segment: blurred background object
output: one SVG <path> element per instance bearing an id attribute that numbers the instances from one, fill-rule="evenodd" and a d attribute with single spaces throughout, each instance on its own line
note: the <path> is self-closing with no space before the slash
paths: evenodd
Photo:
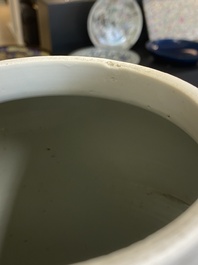
<path id="1" fill-rule="evenodd" d="M 10 31 L 9 27 L 10 19 L 11 19 L 9 6 L 5 3 L 5 1 L 0 0 L 0 46 L 2 45 L 11 44 L 15 44 L 17 43 L 15 38 L 11 31 Z"/>
<path id="2" fill-rule="evenodd" d="M 38 47 L 40 45 L 39 40 L 39 34 L 37 18 L 37 7 L 34 0 L 20 0 L 20 5 L 21 19 L 22 25 L 23 39 L 25 44 L 28 45 L 32 46 L 36 46 Z"/>
<path id="3" fill-rule="evenodd" d="M 77 49 L 92 45 L 92 43 L 88 35 L 87 25 L 87 21 L 91 8 L 96 1 L 94 0 L 73 0 L 69 1 L 59 0 L 8 0 L 7 5 L 9 8 L 10 13 L 9 22 L 9 28 L 17 44 L 21 45 L 42 47 L 46 50 L 48 50 L 53 54 L 67 54 Z M 136 43 L 144 42 L 147 38 L 145 23 L 143 23 L 143 30 L 141 35 L 137 37 Z M 142 0 L 133 0 L 139 4 L 142 11 Z M 0 6 L 0 12 L 6 13 L 2 11 Z"/>
<path id="4" fill-rule="evenodd" d="M 95 47 L 105 48 L 109 48 L 124 49 L 128 50 L 133 47 L 138 40 L 142 31 L 143 20 L 142 16 L 142 12 L 139 6 L 135 0 L 118 0 L 114 1 L 102 0 L 97 0 L 90 10 L 87 23 L 88 31 L 89 36 L 92 42 Z"/>
<path id="5" fill-rule="evenodd" d="M 0 45 L 5 46 L 6 44 L 19 45 L 30 48 L 32 46 L 31 41 L 36 39 L 36 33 L 40 44 L 35 48 L 47 50 L 52 54 L 67 55 L 76 50 L 91 46 L 93 47 L 87 31 L 87 21 L 91 8 L 96 1 L 92 0 L 72 0 L 68 1 L 58 0 L 38 0 L 32 1 L 8 0 L 6 1 L 0 0 Z M 184 30 L 181 35 L 181 39 L 186 39 L 188 34 L 197 40 L 198 0 L 179 0 L 175 1 L 169 0 L 133 0 L 138 3 L 141 9 L 143 17 L 143 28 L 138 40 L 132 48 L 141 58 L 140 64 L 152 68 L 174 75 L 198 87 L 198 66 L 196 62 L 194 65 L 173 65 L 170 61 L 160 60 L 156 60 L 156 57 L 147 50 L 145 46 L 151 36 L 151 32 L 156 25 L 156 16 L 159 22 L 157 32 L 164 34 L 166 27 L 170 26 L 170 17 L 175 19 L 174 32 Z M 147 18 L 150 11 L 150 22 Z M 35 11 L 30 10 L 31 6 Z"/>
<path id="6" fill-rule="evenodd" d="M 142 12 L 136 0 L 117 0 L 113 1 L 101 0 L 97 0 L 93 5 L 89 12 L 87 20 L 87 24 L 88 34 L 91 41 L 94 47 L 87 47 L 70 54 L 73 55 L 93 57 L 111 59 L 119 61 L 123 61 L 138 64 L 140 61 L 140 57 L 137 53 L 133 51 L 129 51 L 135 44 L 138 41 L 142 31 L 143 25 L 143 19 Z"/>
<path id="7" fill-rule="evenodd" d="M 36 56 L 43 56 L 49 55 L 49 52 L 42 49 L 39 45 L 38 29 L 37 20 L 37 15 L 35 7 L 35 1 L 22 0 L 20 1 L 14 1 L 10 5 L 10 1 L 0 1 L 0 60 Z M 15 11 L 21 11 L 18 13 Z"/>
<path id="8" fill-rule="evenodd" d="M 180 65 L 186 65 L 191 66 L 189 65 L 197 64 L 198 60 L 198 42 L 196 42 L 185 40 L 165 39 L 160 39 L 162 40 L 151 41 L 147 42 L 146 45 L 147 50 L 157 59 L 174 64 Z"/>
<path id="9" fill-rule="evenodd" d="M 38 8 L 38 16 L 40 36 L 40 43 L 43 48 L 50 50 L 52 54 L 67 54 L 73 50 L 92 45 L 88 35 L 87 30 L 87 18 L 90 10 L 95 1 L 93 0 L 74 0 L 70 1 L 58 0 L 37 0 Z"/>
<path id="10" fill-rule="evenodd" d="M 104 58 L 119 61 L 127 62 L 137 64 L 139 64 L 140 60 L 140 56 L 135 52 L 121 49 L 118 50 L 114 49 L 101 48 L 87 47 L 89 48 L 84 48 L 73 52 L 69 55 L 76 56 L 93 57 L 100 58 Z"/>
<path id="11" fill-rule="evenodd" d="M 150 40 L 155 40 L 168 38 L 192 40 L 198 40 L 198 1 L 196 0 L 143 0 L 144 9 L 148 31 Z"/>
<path id="12" fill-rule="evenodd" d="M 12 59 L 17 58 L 29 57 L 38 56 L 46 56 L 50 54 L 48 52 L 41 49 L 32 47 L 28 47 L 17 45 L 6 45 L 4 46 L 0 46 L 0 60 Z"/>

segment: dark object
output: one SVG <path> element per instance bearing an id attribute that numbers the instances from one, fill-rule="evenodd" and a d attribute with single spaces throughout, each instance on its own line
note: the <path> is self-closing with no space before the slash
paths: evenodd
<path id="1" fill-rule="evenodd" d="M 162 40 L 158 40 L 146 43 L 146 48 L 155 58 L 163 60 L 167 62 L 179 64 L 196 64 L 198 60 L 198 42 L 194 42 L 185 40 L 164 39 Z"/>
<path id="2" fill-rule="evenodd" d="M 133 48 L 135 48 L 141 45 L 144 45 L 147 40 L 148 42 L 148 33 L 146 23 L 144 11 L 143 6 L 142 0 L 136 0 L 139 5 L 142 12 L 143 18 L 143 26 L 141 34 L 138 41 L 137 42 L 134 46 Z"/>
<path id="3" fill-rule="evenodd" d="M 23 35 L 24 41 L 27 46 L 39 46 L 39 35 L 38 31 L 37 14 L 36 10 L 32 2 L 33 1 L 29 1 L 25 0 L 27 1 L 21 1 L 20 5 L 21 11 L 21 15 L 22 25 Z"/>
<path id="4" fill-rule="evenodd" d="M 67 54 L 74 50 L 91 45 L 91 42 L 88 35 L 87 30 L 87 18 L 90 10 L 95 1 L 93 0 L 86 0 L 82 1 L 74 0 L 69 1 L 59 0 L 58 1 L 52 0 L 38 0 L 38 16 L 41 47 L 48 50 L 53 54 Z"/>

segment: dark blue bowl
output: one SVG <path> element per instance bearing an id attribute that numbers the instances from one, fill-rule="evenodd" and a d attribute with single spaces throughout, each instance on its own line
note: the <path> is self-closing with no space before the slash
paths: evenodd
<path id="1" fill-rule="evenodd" d="M 152 41 L 146 43 L 146 47 L 149 52 L 155 57 L 162 60 L 173 63 L 182 64 L 196 64 L 198 60 L 198 42 L 189 41 L 185 40 L 164 39 L 160 40 Z"/>

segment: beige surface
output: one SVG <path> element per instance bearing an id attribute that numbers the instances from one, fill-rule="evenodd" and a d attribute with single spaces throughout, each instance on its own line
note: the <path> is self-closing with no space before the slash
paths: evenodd
<path id="1" fill-rule="evenodd" d="M 0 46 L 8 44 L 16 44 L 16 42 L 9 28 L 10 15 L 9 8 L 8 6 L 4 4 L 0 4 Z"/>

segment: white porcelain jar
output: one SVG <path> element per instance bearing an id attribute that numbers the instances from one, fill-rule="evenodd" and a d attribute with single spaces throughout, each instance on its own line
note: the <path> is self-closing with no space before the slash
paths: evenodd
<path id="1" fill-rule="evenodd" d="M 34 58 L 1 61 L 0 66 L 0 216 L 0 261 L 2 265 L 17 264 L 63 264 L 76 263 L 90 265 L 196 265 L 198 261 L 198 206 L 196 201 L 198 180 L 196 170 L 196 165 L 192 174 L 184 171 L 190 169 L 197 157 L 196 146 L 198 139 L 198 90 L 189 84 L 172 76 L 145 67 L 108 60 L 72 57 L 40 57 Z M 130 123 L 130 108 L 131 104 L 147 111 L 142 116 L 152 112 L 159 115 L 179 127 L 194 140 L 194 160 L 187 161 L 188 155 L 179 148 L 180 143 L 174 137 L 175 144 L 183 158 L 184 164 L 180 162 L 174 154 L 169 153 L 165 156 L 169 164 L 164 165 L 163 160 L 149 159 L 152 150 L 144 160 L 139 159 L 147 165 L 141 176 L 131 175 L 137 163 L 127 158 L 131 152 L 130 135 L 134 128 Z M 130 244 L 130 236 L 132 232 L 142 236 Z M 160 148 L 166 149 L 167 143 L 162 141 Z M 155 168 L 159 169 L 157 177 L 152 173 Z M 147 122 L 140 124 L 143 133 Z M 150 144 L 141 140 L 145 145 L 145 153 Z M 178 168 L 175 168 L 171 161 L 177 161 Z M 148 137 L 146 130 L 142 140 Z M 166 177 L 162 174 L 167 169 Z M 167 217 L 167 223 L 162 219 Z M 176 210 L 177 217 L 173 218 Z M 126 129 L 130 132 L 125 135 Z"/>

